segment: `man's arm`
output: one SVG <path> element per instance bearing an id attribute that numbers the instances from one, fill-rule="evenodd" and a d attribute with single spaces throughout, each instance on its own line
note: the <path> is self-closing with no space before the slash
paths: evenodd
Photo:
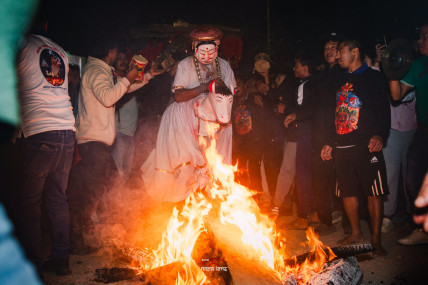
<path id="1" fill-rule="evenodd" d="M 179 103 L 187 101 L 194 98 L 203 93 L 209 92 L 208 91 L 208 84 L 203 84 L 191 89 L 184 89 L 186 88 L 179 89 L 175 89 L 174 96 L 175 101 Z"/>
<path id="2" fill-rule="evenodd" d="M 110 81 L 109 74 L 102 70 L 97 70 L 97 72 L 93 72 L 85 79 L 89 86 L 91 86 L 94 94 L 97 99 L 104 107 L 109 108 L 113 106 L 125 93 L 130 85 L 135 79 L 137 75 L 137 71 L 135 67 L 129 71 L 125 77 L 119 78 L 116 84 L 112 85 L 112 82 Z"/>
<path id="3" fill-rule="evenodd" d="M 401 100 L 404 96 L 406 94 L 413 88 L 397 80 L 390 80 L 389 83 L 389 87 L 391 95 L 392 98 L 396 101 L 397 101 Z"/>

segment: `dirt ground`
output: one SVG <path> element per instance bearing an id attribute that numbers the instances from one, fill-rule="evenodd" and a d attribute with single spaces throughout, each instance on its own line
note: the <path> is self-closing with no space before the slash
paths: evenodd
<path id="1" fill-rule="evenodd" d="M 428 245 L 410 246 L 398 245 L 397 240 L 409 233 L 411 229 L 408 222 L 410 217 L 393 218 L 394 227 L 390 232 L 382 235 L 383 246 L 387 251 L 387 256 L 373 258 L 371 254 L 363 254 L 356 257 L 363 272 L 363 276 L 361 284 L 428 284 L 428 269 L 427 265 L 428 257 Z M 71 255 L 70 260 L 70 265 L 73 272 L 70 276 L 60 277 L 52 275 L 48 273 L 44 273 L 44 281 L 46 285 L 61 284 L 67 285 L 82 284 L 101 284 L 95 281 L 94 282 L 95 270 L 105 267 L 125 267 L 128 265 L 120 260 L 112 261 L 111 256 L 101 251 L 90 255 L 82 256 Z M 306 240 L 304 231 L 294 231 L 281 231 L 287 238 L 287 247 L 291 249 L 295 248 L 297 254 L 301 252 L 300 244 Z M 331 247 L 336 246 L 336 242 L 343 237 L 343 231 L 340 223 L 334 225 L 334 229 L 329 234 L 321 234 L 320 239 L 323 243 Z M 363 221 L 361 223 L 364 237 L 368 242 L 370 239 L 370 233 L 367 222 Z M 109 284 L 141 284 L 142 282 L 135 279 L 121 281 Z M 276 224 L 280 225 L 286 223 L 292 220 L 293 216 L 284 217 L 280 216 Z"/>

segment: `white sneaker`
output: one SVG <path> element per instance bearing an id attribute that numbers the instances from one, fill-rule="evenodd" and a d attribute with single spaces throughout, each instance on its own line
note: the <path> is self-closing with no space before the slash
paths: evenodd
<path id="1" fill-rule="evenodd" d="M 382 223 L 381 232 L 384 233 L 388 233 L 393 227 L 394 229 L 394 224 L 392 222 L 390 218 L 384 217 Z"/>
<path id="2" fill-rule="evenodd" d="M 415 229 L 411 234 L 399 240 L 398 239 L 398 243 L 405 245 L 415 245 L 428 244 L 428 234 L 421 229 Z"/>

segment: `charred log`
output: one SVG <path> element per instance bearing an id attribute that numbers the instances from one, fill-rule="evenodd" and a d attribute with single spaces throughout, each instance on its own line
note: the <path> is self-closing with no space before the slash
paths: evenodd
<path id="1" fill-rule="evenodd" d="M 330 249 L 327 247 L 322 247 L 326 255 L 327 260 L 329 260 L 332 253 L 336 256 L 333 260 L 366 253 L 371 252 L 375 250 L 371 244 L 354 244 L 352 245 L 348 245 L 336 247 Z M 315 257 L 312 252 L 306 252 L 306 253 L 286 259 L 284 262 L 287 266 L 293 267 L 301 265 L 307 260 L 312 261 Z"/>

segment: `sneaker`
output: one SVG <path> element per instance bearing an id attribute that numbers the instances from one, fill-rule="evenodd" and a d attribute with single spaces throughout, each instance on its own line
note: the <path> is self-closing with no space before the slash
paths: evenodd
<path id="1" fill-rule="evenodd" d="M 334 211 L 332 214 L 332 224 L 334 224 L 338 223 L 342 221 L 342 212 L 340 211 Z"/>
<path id="2" fill-rule="evenodd" d="M 46 271 L 54 274 L 60 276 L 70 275 L 72 272 L 69 266 L 69 262 L 68 258 L 63 258 L 65 259 L 51 259 L 44 263 L 43 268 Z"/>
<path id="3" fill-rule="evenodd" d="M 394 229 L 394 226 L 390 218 L 384 217 L 382 223 L 381 232 L 384 233 L 388 233 L 393 227 Z"/>
<path id="4" fill-rule="evenodd" d="M 398 243 L 405 245 L 415 245 L 428 244 L 428 234 L 421 229 L 415 229 L 411 234 L 399 240 L 398 239 Z"/>

